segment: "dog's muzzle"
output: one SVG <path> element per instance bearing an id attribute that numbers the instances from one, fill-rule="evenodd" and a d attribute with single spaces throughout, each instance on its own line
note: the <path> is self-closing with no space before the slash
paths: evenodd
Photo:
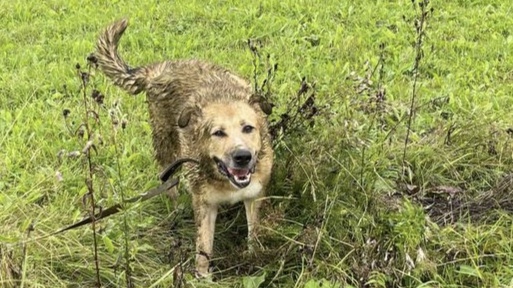
<path id="1" fill-rule="evenodd" d="M 227 177 L 234 186 L 241 189 L 246 187 L 250 184 L 251 180 L 251 175 L 255 170 L 255 165 L 256 161 L 254 161 L 252 153 L 250 151 L 243 149 L 238 149 L 232 153 L 230 157 L 229 164 L 227 164 L 223 161 L 217 157 L 213 157 L 213 159 L 216 163 L 219 172 L 223 175 Z"/>

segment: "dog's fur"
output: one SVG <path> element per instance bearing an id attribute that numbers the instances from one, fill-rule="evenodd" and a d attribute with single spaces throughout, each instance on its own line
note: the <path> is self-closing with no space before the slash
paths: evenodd
<path id="1" fill-rule="evenodd" d="M 250 246 L 255 236 L 255 227 L 258 223 L 259 199 L 269 183 L 273 161 L 273 153 L 264 112 L 257 97 L 253 96 L 250 85 L 240 77 L 218 66 L 196 60 L 168 61 L 131 69 L 120 57 L 117 51 L 118 43 L 127 26 L 127 20 L 121 20 L 110 25 L 99 37 L 95 54 L 99 68 L 117 85 L 134 95 L 142 92 L 146 92 L 153 135 L 153 144 L 158 162 L 163 168 L 179 158 L 189 157 L 197 160 L 201 163 L 196 166 L 190 166 L 187 178 L 193 199 L 193 206 L 197 228 L 196 251 L 196 273 L 200 276 L 209 276 L 209 259 L 212 254 L 212 250 L 216 216 L 220 204 L 244 201 L 248 226 L 248 238 Z"/>

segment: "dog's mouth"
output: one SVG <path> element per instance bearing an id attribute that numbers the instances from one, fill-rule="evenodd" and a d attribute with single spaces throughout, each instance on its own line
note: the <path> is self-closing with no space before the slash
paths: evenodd
<path id="1" fill-rule="evenodd" d="M 250 184 L 251 180 L 251 176 L 254 171 L 255 167 L 249 168 L 236 168 L 228 167 L 223 161 L 216 157 L 213 158 L 220 173 L 228 178 L 232 184 L 238 188 L 245 188 Z"/>

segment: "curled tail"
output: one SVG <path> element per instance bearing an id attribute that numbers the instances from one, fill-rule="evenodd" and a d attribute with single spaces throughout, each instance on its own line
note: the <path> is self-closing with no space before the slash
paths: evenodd
<path id="1" fill-rule="evenodd" d="M 119 41 L 128 25 L 128 21 L 125 18 L 108 26 L 100 36 L 97 42 L 97 49 L 95 55 L 98 61 L 98 65 L 100 69 L 107 76 L 118 86 L 126 90 L 130 93 L 135 95 L 145 90 L 148 82 L 148 71 L 144 68 L 137 68 L 133 69 L 128 66 L 120 57 L 117 50 Z"/>

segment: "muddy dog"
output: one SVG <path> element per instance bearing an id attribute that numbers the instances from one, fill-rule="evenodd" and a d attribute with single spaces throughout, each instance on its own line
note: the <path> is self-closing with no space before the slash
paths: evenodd
<path id="1" fill-rule="evenodd" d="M 168 61 L 135 68 L 131 68 L 122 60 L 117 51 L 118 43 L 128 24 L 126 18 L 110 25 L 99 37 L 95 54 L 100 70 L 118 86 L 133 94 L 146 93 L 153 136 L 153 145 L 158 163 L 164 168 L 177 159 L 186 157 L 198 160 L 200 164 L 191 166 L 186 176 L 192 200 L 197 231 L 196 248 L 196 274 L 200 277 L 209 276 L 209 261 L 212 251 L 216 218 L 219 204 L 244 201 L 248 226 L 248 239 L 250 247 L 255 237 L 255 228 L 258 224 L 259 197 L 263 196 L 264 191 L 269 182 L 273 163 L 273 153 L 265 115 L 270 112 L 258 97 L 253 94 L 249 83 L 227 70 L 215 65 L 196 60 Z"/>

